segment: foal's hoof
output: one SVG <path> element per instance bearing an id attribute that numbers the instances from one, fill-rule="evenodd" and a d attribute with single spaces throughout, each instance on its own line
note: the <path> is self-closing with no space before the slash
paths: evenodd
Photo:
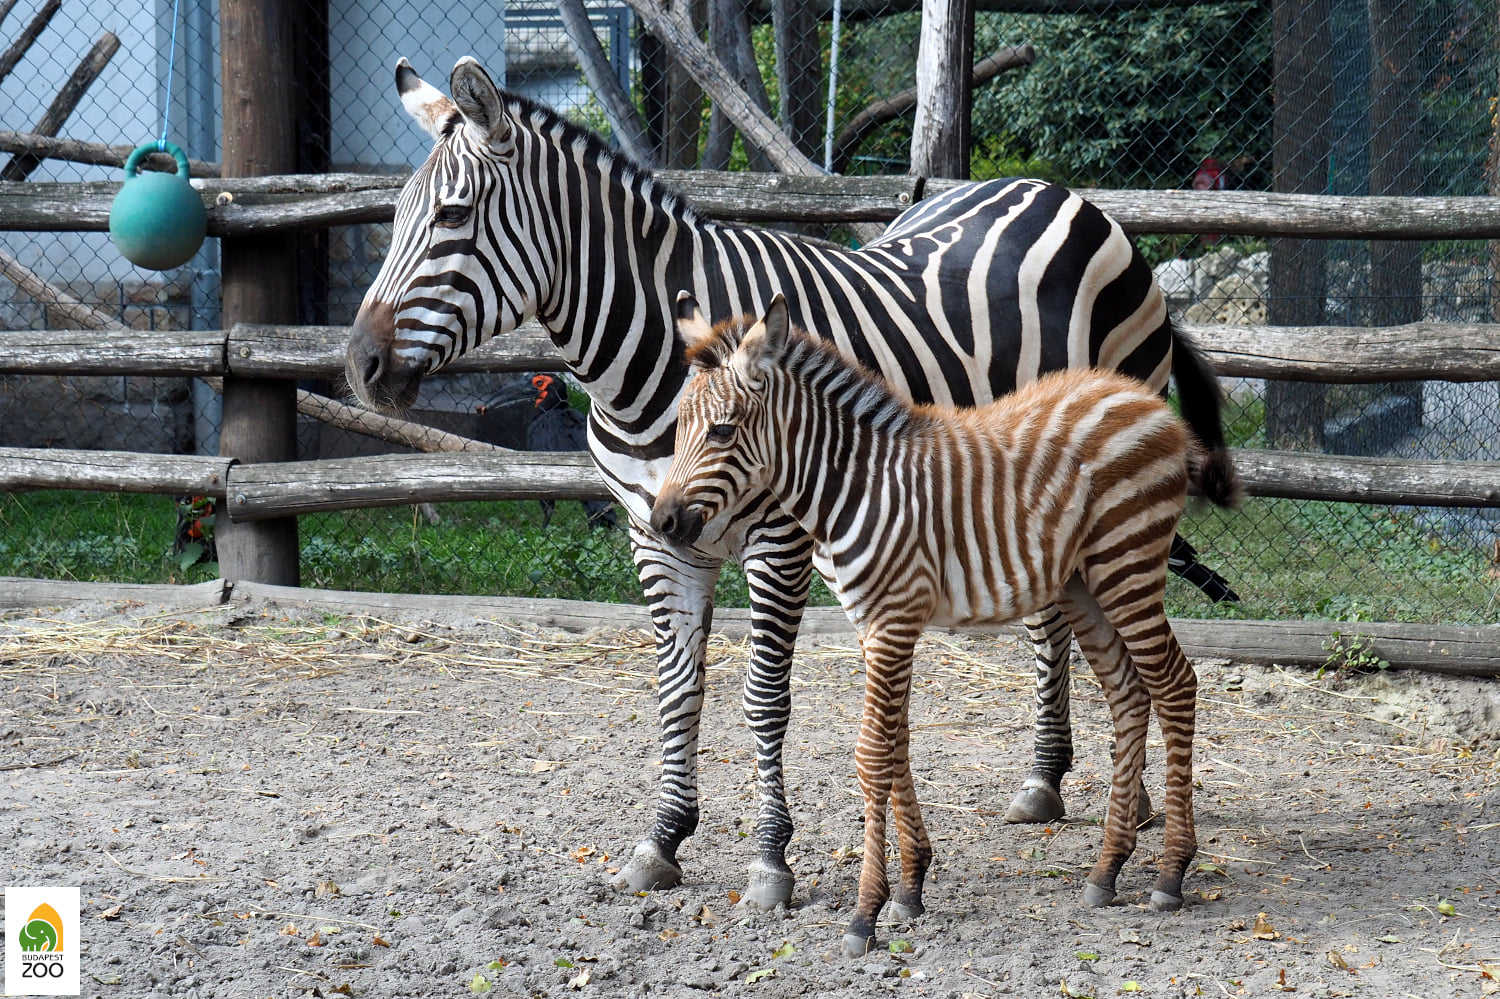
<path id="1" fill-rule="evenodd" d="M 654 844 L 648 841 L 638 844 L 631 858 L 610 883 L 616 890 L 637 892 L 673 888 L 682 882 L 681 868 L 674 860 L 665 856 Z"/>
<path id="2" fill-rule="evenodd" d="M 762 859 L 756 859 L 749 867 L 748 884 L 744 899 L 752 907 L 763 910 L 769 910 L 780 904 L 790 904 L 795 882 L 794 874 L 784 865 L 780 868 Z"/>
<path id="3" fill-rule="evenodd" d="M 1182 908 L 1184 901 L 1182 897 L 1158 890 L 1152 892 L 1149 905 L 1152 909 L 1159 912 L 1174 912 Z"/>
<path id="4" fill-rule="evenodd" d="M 925 905 L 919 900 L 904 902 L 894 900 L 890 902 L 892 914 L 900 920 L 910 920 L 918 918 L 925 913 Z"/>
<path id="5" fill-rule="evenodd" d="M 1064 804 L 1057 789 L 1039 778 L 1028 778 L 1009 806 L 1003 820 L 1008 823 L 1043 823 L 1061 818 L 1065 812 Z"/>
<path id="6" fill-rule="evenodd" d="M 1112 889 L 1101 887 L 1090 882 L 1085 884 L 1083 893 L 1084 901 L 1087 906 L 1096 908 L 1110 906 L 1113 902 L 1117 893 Z"/>
<path id="7" fill-rule="evenodd" d="M 852 932 L 844 933 L 842 944 L 842 951 L 844 956 L 857 958 L 866 956 L 875 947 L 875 939 L 874 935 L 866 936 Z"/>

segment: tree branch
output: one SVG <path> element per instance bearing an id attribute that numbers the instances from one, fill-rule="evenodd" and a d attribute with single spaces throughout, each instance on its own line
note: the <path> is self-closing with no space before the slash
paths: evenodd
<path id="1" fill-rule="evenodd" d="M 581 0 L 558 0 L 558 7 L 571 44 L 594 94 L 599 100 L 616 138 L 627 155 L 643 166 L 651 168 L 658 166 L 657 156 L 641 125 L 636 108 L 616 77 Z"/>
<path id="2" fill-rule="evenodd" d="M 917 88 L 913 86 L 884 100 L 873 103 L 852 118 L 836 137 L 832 167 L 834 173 L 843 173 L 859 147 L 873 130 L 890 121 L 911 113 L 917 104 Z M 1006 47 L 974 64 L 971 79 L 971 88 L 977 89 L 992 80 L 1004 71 L 1029 65 L 1035 61 L 1035 51 L 1029 44 L 1017 47 Z"/>
<path id="3" fill-rule="evenodd" d="M 135 147 L 124 145 L 110 145 L 82 140 L 58 138 L 35 133 L 0 130 L 0 152 L 64 160 L 89 164 L 121 167 Z M 175 173 L 177 169 L 176 159 L 165 153 L 152 153 L 143 160 L 141 168 Z M 189 159 L 190 177 L 218 178 L 221 172 L 219 163 Z"/>

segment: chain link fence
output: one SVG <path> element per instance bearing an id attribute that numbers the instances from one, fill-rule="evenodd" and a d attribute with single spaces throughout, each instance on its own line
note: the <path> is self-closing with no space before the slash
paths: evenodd
<path id="1" fill-rule="evenodd" d="M 1344 194 L 1479 195 L 1496 193 L 1497 3 L 1295 0 L 1161 5 L 1123 0 L 1109 10 L 1068 14 L 1061 3 L 1019 1 L 975 14 L 971 176 L 1034 175 L 1078 187 L 1242 189 Z M 1493 621 L 1500 601 L 1500 528 L 1494 512 L 1251 500 L 1240 512 L 1192 511 L 1183 532 L 1240 590 L 1242 604 L 1215 608 L 1174 581 L 1174 613 L 1453 622 Z M 438 17 L 416 0 L 331 0 L 299 6 L 298 169 L 397 173 L 421 163 L 430 142 L 400 109 L 392 74 L 399 55 L 440 88 L 457 57 L 475 55 L 498 80 L 608 134 L 608 119 L 584 78 L 556 5 L 529 1 L 452 3 Z M 171 0 L 129 0 L 106 8 L 79 0 L 0 2 L 0 53 L 35 35 L 0 82 L 3 129 L 130 147 L 167 131 L 196 160 L 219 157 L 217 4 L 184 0 L 175 27 Z M 846 174 L 904 173 L 908 168 L 920 6 L 915 0 L 697 0 L 686 5 L 716 54 L 811 159 Z M 1494 321 L 1496 264 L 1489 242 L 1293 241 L 1200 235 L 1139 238 L 1179 317 L 1188 322 L 1297 325 Z M 306 586 L 639 600 L 624 530 L 581 503 L 454 504 L 305 516 L 299 523 Z M 1233 380 L 1226 417 L 1235 446 L 1482 461 L 1500 459 L 1500 387 L 1493 383 L 1327 386 Z M 167 498 L 38 492 L 0 497 L 0 573 L 69 578 L 190 581 L 213 576 L 211 511 Z M 26 273 L 117 323 L 140 329 L 219 327 L 216 240 L 184 267 L 161 275 L 127 265 L 101 233 L 2 233 L 0 329 L 72 328 L 80 323 L 22 289 Z M 0 444 L 216 453 L 219 401 L 209 384 L 184 379 L 0 376 Z M 587 10 L 613 80 L 630 94 L 661 166 L 736 170 L 768 167 L 622 2 L 589 2 Z M 432 378 L 417 405 L 416 419 L 495 443 L 524 447 L 548 386 L 529 375 Z M 342 226 L 302 238 L 302 322 L 348 324 L 390 245 L 389 225 Z M 16 155 L 4 168 L 7 179 L 81 181 L 117 179 L 118 168 Z M 298 447 L 306 458 L 368 454 L 389 446 L 304 420 Z M 62 121 L 53 99 L 89 57 L 103 66 Z M 743 604 L 745 587 L 731 569 L 719 598 Z"/>

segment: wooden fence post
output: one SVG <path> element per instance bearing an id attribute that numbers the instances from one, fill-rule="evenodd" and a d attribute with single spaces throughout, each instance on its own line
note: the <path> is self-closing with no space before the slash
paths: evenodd
<path id="1" fill-rule="evenodd" d="M 917 104 L 912 136 L 910 173 L 917 176 L 970 179 L 971 104 L 972 96 L 970 79 L 973 60 L 975 13 L 973 0 L 924 0 L 917 67 Z"/>
<path id="2" fill-rule="evenodd" d="M 220 7 L 223 104 L 223 174 L 225 178 L 292 173 L 296 165 L 296 130 L 294 116 L 293 0 L 222 0 Z M 287 233 L 223 238 L 221 249 L 223 324 L 297 322 L 297 258 L 295 237 Z M 247 464 L 294 460 L 296 447 L 296 384 L 292 380 L 225 377 L 220 454 Z M 230 494 L 215 524 L 222 577 L 228 579 L 290 585 L 299 584 L 297 521 L 293 518 L 237 523 L 231 521 L 236 497 Z"/>

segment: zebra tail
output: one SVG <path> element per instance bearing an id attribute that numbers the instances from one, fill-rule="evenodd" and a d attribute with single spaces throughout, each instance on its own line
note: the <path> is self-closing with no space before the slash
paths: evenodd
<path id="1" fill-rule="evenodd" d="M 1202 494 L 1217 506 L 1230 507 L 1237 505 L 1242 493 L 1240 478 L 1234 467 L 1223 434 L 1220 390 L 1212 366 L 1196 344 L 1173 325 L 1173 367 L 1182 416 L 1205 452 L 1193 465 L 1192 477 Z"/>

